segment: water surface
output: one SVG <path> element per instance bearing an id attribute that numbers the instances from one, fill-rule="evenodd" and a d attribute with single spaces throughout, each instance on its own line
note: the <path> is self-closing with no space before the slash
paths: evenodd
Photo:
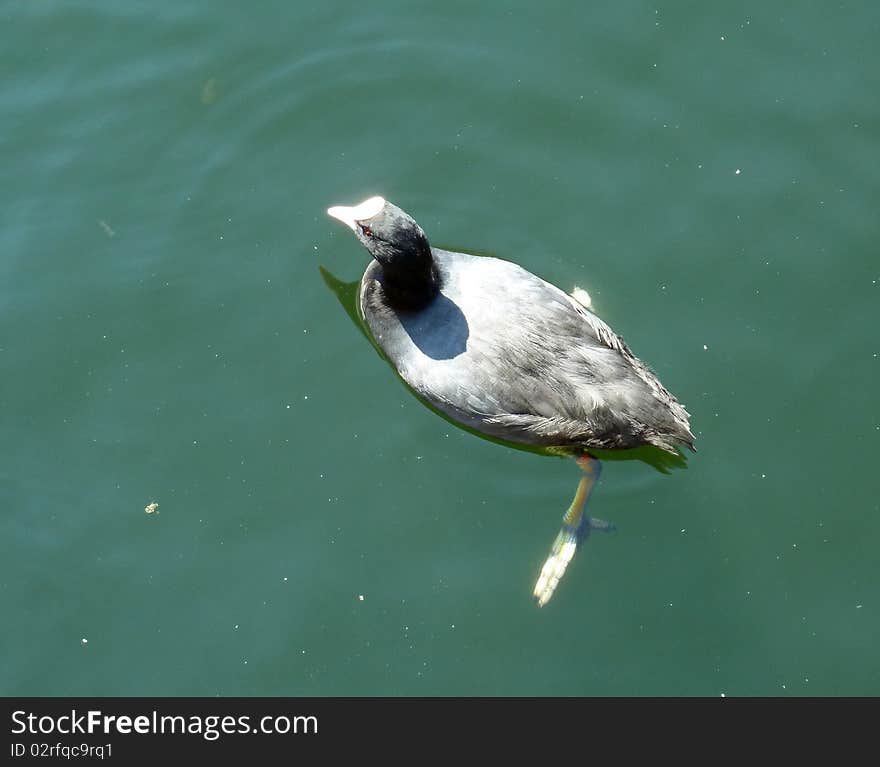
<path id="1" fill-rule="evenodd" d="M 37 1 L 4 5 L 0 212 L 0 502 L 0 693 L 18 695 L 859 695 L 880 693 L 878 573 L 878 254 L 880 14 L 875 3 L 756 3 L 703 8 L 691 3 L 507 3 L 503 9 L 455 2 L 294 3 Z M 413 213 L 436 245 L 508 257 L 566 289 L 587 287 L 599 312 L 690 409 L 699 449 L 686 469 L 664 474 L 639 461 L 608 462 L 591 509 L 620 530 L 590 539 L 548 608 L 535 608 L 530 590 L 578 478 L 571 462 L 506 449 L 456 429 L 414 400 L 348 318 L 318 272 L 321 265 L 345 282 L 359 279 L 367 253 L 323 210 L 380 193 Z"/>

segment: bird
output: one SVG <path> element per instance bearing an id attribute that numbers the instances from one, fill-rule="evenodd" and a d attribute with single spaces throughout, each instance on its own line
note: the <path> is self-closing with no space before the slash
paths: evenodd
<path id="1" fill-rule="evenodd" d="M 595 530 L 613 530 L 615 525 L 586 515 L 585 508 L 602 470 L 595 451 L 621 451 L 648 445 L 680 457 L 679 446 L 695 450 L 689 412 L 607 324 L 587 308 L 582 292 L 571 295 L 509 260 L 434 248 L 415 218 L 379 195 L 354 206 L 330 206 L 327 214 L 348 226 L 372 257 L 358 285 L 358 314 L 373 340 L 407 386 L 425 403 L 462 427 L 493 440 L 574 458 L 581 472 L 577 490 L 535 583 L 532 596 L 540 607 L 551 599 L 578 547 Z"/>

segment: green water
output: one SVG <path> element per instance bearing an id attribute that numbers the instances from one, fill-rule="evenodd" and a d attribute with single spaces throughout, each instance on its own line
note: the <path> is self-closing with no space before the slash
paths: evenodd
<path id="1" fill-rule="evenodd" d="M 878 357 L 880 149 L 880 12 L 875 2 L 616 3 L 300 3 L 31 1 L 3 3 L 0 66 L 0 436 L 0 693 L 16 695 L 880 695 L 880 567 Z M 666 475 L 639 461 L 608 462 L 590 510 L 618 524 L 617 534 L 590 538 L 547 608 L 536 609 L 530 591 L 579 476 L 573 463 L 500 447 L 454 428 L 415 401 L 352 323 L 318 272 L 321 265 L 345 283 L 360 278 L 368 255 L 324 210 L 380 193 L 415 215 L 435 245 L 503 255 L 565 288 L 587 287 L 599 312 L 689 408 L 700 452 Z"/>

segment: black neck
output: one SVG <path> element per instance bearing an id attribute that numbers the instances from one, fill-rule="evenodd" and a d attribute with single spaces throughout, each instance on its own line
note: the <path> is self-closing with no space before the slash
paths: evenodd
<path id="1" fill-rule="evenodd" d="M 382 281 L 386 302 L 395 309 L 413 311 L 421 309 L 433 300 L 440 291 L 440 277 L 435 264 L 431 262 L 424 270 L 413 271 L 411 267 L 407 269 L 395 269 L 388 267 L 383 267 L 383 277 Z"/>

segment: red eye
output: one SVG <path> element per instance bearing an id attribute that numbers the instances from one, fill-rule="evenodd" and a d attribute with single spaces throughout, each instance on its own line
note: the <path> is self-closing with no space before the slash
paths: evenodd
<path id="1" fill-rule="evenodd" d="M 362 224 L 360 224 L 361 229 L 364 235 L 370 237 L 372 237 L 372 231 L 369 227 Z"/>

